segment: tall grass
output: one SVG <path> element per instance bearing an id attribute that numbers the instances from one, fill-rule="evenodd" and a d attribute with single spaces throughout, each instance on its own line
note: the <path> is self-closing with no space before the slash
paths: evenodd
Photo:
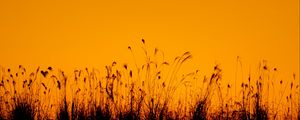
<path id="1" fill-rule="evenodd" d="M 29 102 L 21 100 L 22 101 L 17 101 L 14 106 L 13 109 L 10 114 L 10 119 L 13 120 L 22 120 L 20 119 L 27 120 L 34 120 L 35 116 L 36 113 L 38 113 L 34 110 L 36 110 L 34 106 L 35 105 L 33 105 Z"/>
<path id="2" fill-rule="evenodd" d="M 153 120 L 168 120 L 191 119 L 195 120 L 216 119 L 232 119 L 253 120 L 276 119 L 300 119 L 300 102 L 294 99 L 300 97 L 299 92 L 299 85 L 294 74 L 292 80 L 283 80 L 276 78 L 278 72 L 277 68 L 271 68 L 265 61 L 261 62 L 257 69 L 256 73 L 249 73 L 248 79 L 241 78 L 242 83 L 240 85 L 235 81 L 233 85 L 222 79 L 223 71 L 219 65 L 214 66 L 211 75 L 202 75 L 198 70 L 184 73 L 181 69 L 184 65 L 192 56 L 190 52 L 186 52 L 179 56 L 170 62 L 166 60 L 163 52 L 156 48 L 153 50 L 149 49 L 143 38 L 141 50 L 129 46 L 128 49 L 132 56 L 134 63 L 132 64 L 113 62 L 102 70 L 86 68 L 73 70 L 73 73 L 67 75 L 61 70 L 50 67 L 45 68 L 39 67 L 33 72 L 29 72 L 21 65 L 15 73 L 10 69 L 1 67 L 0 76 L 1 80 L 0 87 L 0 119 L 47 119 L 70 120 L 109 120 L 114 119 L 137 120 L 142 120 L 146 119 Z M 142 64 L 138 64 L 135 54 L 136 51 L 142 51 L 145 60 Z M 234 86 L 234 97 L 231 92 Z M 271 94 L 279 93 L 277 96 Z"/>

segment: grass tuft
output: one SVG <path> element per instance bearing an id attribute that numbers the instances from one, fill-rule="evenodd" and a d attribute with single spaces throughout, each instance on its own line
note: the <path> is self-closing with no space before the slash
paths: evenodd
<path id="1" fill-rule="evenodd" d="M 25 101 L 20 101 L 16 103 L 10 115 L 10 119 L 13 120 L 34 120 L 36 113 L 35 108 L 29 103 Z"/>

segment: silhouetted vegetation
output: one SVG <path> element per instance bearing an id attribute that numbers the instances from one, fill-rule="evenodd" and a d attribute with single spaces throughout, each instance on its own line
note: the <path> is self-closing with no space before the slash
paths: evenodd
<path id="1" fill-rule="evenodd" d="M 36 110 L 35 106 L 27 100 L 22 99 L 20 100 L 16 100 L 15 104 L 14 105 L 10 114 L 10 119 L 13 120 L 34 120 L 36 113 L 37 113 Z"/>
<path id="2" fill-rule="evenodd" d="M 128 50 L 132 53 L 132 57 L 135 61 L 133 65 L 129 64 L 121 64 L 114 62 L 110 65 L 106 66 L 104 71 L 86 68 L 84 69 L 77 69 L 67 76 L 63 71 L 52 67 L 48 67 L 44 69 L 39 67 L 33 72 L 26 71 L 24 67 L 20 65 L 16 73 L 9 69 L 2 67 L 0 73 L 0 77 L 1 81 L 0 86 L 0 120 L 5 119 L 23 120 L 44 119 L 73 120 L 109 120 L 113 119 L 136 120 L 171 120 L 190 119 L 195 120 L 218 119 L 267 120 L 265 119 L 300 119 L 300 103 L 295 99 L 300 97 L 299 86 L 294 74 L 292 80 L 279 80 L 274 77 L 278 70 L 267 65 L 266 61 L 261 62 L 256 74 L 249 74 L 248 78 L 240 80 L 242 85 L 226 83 L 222 78 L 223 72 L 219 65 L 214 66 L 212 73 L 210 76 L 200 74 L 198 70 L 187 73 L 182 73 L 181 68 L 185 62 L 189 60 L 192 56 L 190 52 L 186 52 L 180 56 L 176 57 L 173 62 L 169 62 L 164 59 L 164 53 L 160 50 L 156 48 L 152 51 L 148 50 L 144 38 L 142 41 L 142 50 L 144 54 L 145 62 L 141 65 L 137 64 L 133 48 L 129 45 Z M 234 96 L 231 89 L 237 86 L 239 91 L 234 90 Z M 271 96 L 270 93 L 275 94 L 275 89 L 278 93 L 278 96 Z"/>

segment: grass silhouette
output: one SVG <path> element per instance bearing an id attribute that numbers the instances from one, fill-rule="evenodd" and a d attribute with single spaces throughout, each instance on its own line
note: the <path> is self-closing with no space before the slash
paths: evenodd
<path id="1" fill-rule="evenodd" d="M 20 101 L 16 103 L 10 115 L 10 119 L 13 120 L 34 120 L 36 112 L 34 106 L 29 103 L 24 101 Z"/>
<path id="2" fill-rule="evenodd" d="M 187 73 L 182 73 L 181 68 L 192 56 L 190 52 L 186 52 L 176 58 L 171 62 L 164 60 L 164 53 L 156 47 L 153 52 L 147 49 L 146 41 L 142 38 L 142 50 L 145 60 L 141 65 L 137 65 L 136 59 L 134 54 L 135 50 L 130 45 L 127 49 L 131 52 L 134 60 L 134 64 L 121 64 L 113 62 L 105 67 L 105 71 L 101 71 L 87 68 L 74 70 L 72 74 L 67 75 L 61 70 L 50 67 L 44 69 L 39 67 L 35 71 L 30 73 L 21 65 L 15 74 L 9 69 L 1 68 L 0 75 L 1 80 L 0 87 L 1 98 L 0 101 L 0 119 L 27 119 L 25 120 L 40 119 L 75 120 L 109 120 L 113 119 L 136 120 L 171 120 L 188 119 L 195 120 L 218 119 L 222 120 L 225 119 L 260 120 L 271 119 L 300 119 L 300 102 L 294 99 L 300 97 L 299 88 L 299 84 L 293 75 L 294 79 L 285 81 L 276 79 L 272 76 L 278 71 L 277 68 L 270 69 L 265 60 L 259 65 L 256 75 L 249 75 L 247 80 L 241 80 L 240 93 L 235 96 L 231 96 L 230 90 L 234 87 L 235 95 L 237 91 L 237 81 L 234 85 L 228 84 L 222 78 L 223 71 L 219 65 L 215 66 L 211 75 L 200 76 L 198 70 Z M 279 97 L 273 96 L 269 93 L 275 94 L 275 90 L 278 90 Z M 276 84 L 279 89 L 274 87 Z"/>

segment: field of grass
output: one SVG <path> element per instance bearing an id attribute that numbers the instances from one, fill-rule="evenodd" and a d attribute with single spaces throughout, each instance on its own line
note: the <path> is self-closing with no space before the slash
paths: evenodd
<path id="1" fill-rule="evenodd" d="M 293 79 L 281 80 L 274 78 L 278 69 L 269 67 L 265 61 L 262 61 L 255 73 L 249 74 L 248 78 L 242 81 L 240 85 L 229 84 L 228 82 L 222 79 L 222 69 L 219 65 L 214 66 L 210 75 L 201 75 L 198 70 L 192 71 L 189 73 L 181 73 L 181 67 L 192 58 L 191 52 L 186 52 L 179 56 L 170 62 L 164 60 L 164 53 L 158 49 L 148 50 L 142 46 L 145 60 L 142 65 L 132 64 L 126 64 L 114 62 L 110 65 L 105 66 L 105 71 L 87 68 L 74 70 L 71 74 L 67 74 L 62 70 L 50 67 L 44 68 L 40 67 L 33 71 L 28 71 L 21 64 L 18 70 L 14 71 L 8 68 L 0 67 L 0 119 L 28 120 L 37 119 L 80 120 L 107 120 L 111 119 L 142 120 L 147 119 L 154 120 L 158 119 L 163 120 L 191 119 L 195 120 L 216 119 L 224 120 L 231 119 L 254 120 L 277 119 L 296 119 L 300 120 L 299 82 L 293 73 Z M 133 48 L 128 47 L 128 50 L 134 55 Z M 145 46 L 145 40 L 141 41 Z M 233 86 L 238 86 L 238 88 L 233 88 Z"/>

